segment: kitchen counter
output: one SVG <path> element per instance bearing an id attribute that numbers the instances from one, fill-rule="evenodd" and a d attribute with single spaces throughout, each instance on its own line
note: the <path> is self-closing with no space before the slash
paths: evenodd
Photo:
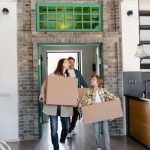
<path id="1" fill-rule="evenodd" d="M 139 101 L 143 100 L 149 102 L 150 102 L 150 99 L 148 98 L 144 98 L 139 96 L 129 95 L 124 95 L 126 98 L 131 99 L 138 100 Z"/>
<path id="2" fill-rule="evenodd" d="M 141 98 L 136 96 L 129 95 L 125 95 L 126 97 L 126 105 L 127 111 L 126 109 L 127 115 L 127 129 L 128 135 L 132 137 L 138 141 L 143 144 L 147 147 L 150 148 L 150 99 Z"/>

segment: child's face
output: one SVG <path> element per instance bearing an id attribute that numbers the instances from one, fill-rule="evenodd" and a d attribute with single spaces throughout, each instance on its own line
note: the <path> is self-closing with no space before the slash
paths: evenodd
<path id="1" fill-rule="evenodd" d="M 91 86 L 98 86 L 98 82 L 96 77 L 92 77 L 94 78 L 91 78 Z"/>

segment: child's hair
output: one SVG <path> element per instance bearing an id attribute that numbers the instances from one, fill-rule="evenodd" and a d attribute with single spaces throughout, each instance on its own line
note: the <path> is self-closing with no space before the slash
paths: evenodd
<path id="1" fill-rule="evenodd" d="M 95 74 L 90 77 L 93 78 L 95 77 L 97 79 L 98 83 L 98 87 L 103 88 L 104 87 L 104 83 L 100 76 Z"/>

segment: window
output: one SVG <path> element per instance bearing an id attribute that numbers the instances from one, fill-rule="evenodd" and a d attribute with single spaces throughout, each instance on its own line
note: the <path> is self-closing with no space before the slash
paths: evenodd
<path id="1" fill-rule="evenodd" d="M 36 7 L 37 27 L 37 31 L 41 32 L 58 31 L 91 31 L 95 32 L 97 31 L 101 32 L 102 30 L 102 5 L 101 3 L 97 4 L 69 4 L 65 3 L 67 4 L 41 3 L 37 3 Z"/>

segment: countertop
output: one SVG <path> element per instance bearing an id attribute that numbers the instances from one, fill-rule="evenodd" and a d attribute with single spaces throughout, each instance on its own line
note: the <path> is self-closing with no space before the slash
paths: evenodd
<path id="1" fill-rule="evenodd" d="M 126 94 L 123 96 L 134 99 L 134 100 L 138 100 L 142 101 L 140 100 L 150 102 L 150 99 L 148 98 L 143 98 L 138 96 L 132 95 L 126 95 Z"/>

